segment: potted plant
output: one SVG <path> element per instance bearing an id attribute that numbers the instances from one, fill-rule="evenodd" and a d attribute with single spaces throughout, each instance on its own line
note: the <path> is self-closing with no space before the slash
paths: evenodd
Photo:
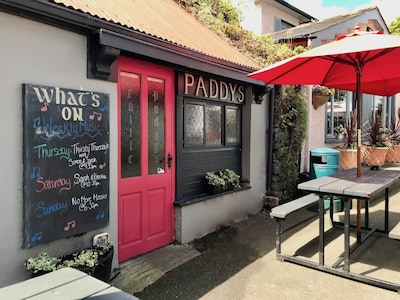
<path id="1" fill-rule="evenodd" d="M 356 144 L 354 140 L 356 134 L 357 118 L 355 112 L 350 112 L 350 116 L 346 122 L 345 132 L 346 131 L 345 137 L 346 135 L 345 143 L 339 148 L 340 154 L 340 170 L 355 168 L 357 167 L 357 153 Z"/>
<path id="2" fill-rule="evenodd" d="M 334 129 L 334 131 L 336 135 L 337 139 L 342 140 L 343 140 L 345 135 L 346 135 L 347 131 L 345 127 L 341 124 L 337 126 Z"/>
<path id="3" fill-rule="evenodd" d="M 388 129 L 382 127 L 381 117 L 377 114 L 373 113 L 369 121 L 370 125 L 367 131 L 369 139 L 366 143 L 365 149 L 363 152 L 363 161 L 366 166 L 377 167 L 382 166 L 385 162 L 386 157 L 387 153 L 392 146 L 389 140 L 388 135 Z"/>
<path id="4" fill-rule="evenodd" d="M 205 176 L 206 182 L 206 190 L 207 194 L 215 194 L 223 192 L 225 189 L 226 183 L 224 179 L 220 176 L 219 177 L 219 173 L 209 172 L 207 172 Z"/>
<path id="5" fill-rule="evenodd" d="M 206 182 L 206 192 L 209 194 L 215 194 L 230 190 L 237 188 L 240 188 L 240 176 L 236 174 L 233 170 L 227 169 L 217 172 L 207 172 L 205 176 Z"/>
<path id="6" fill-rule="evenodd" d="M 110 279 L 113 254 L 113 243 L 107 243 L 99 246 L 93 246 L 92 248 L 86 249 L 58 258 L 49 256 L 46 252 L 39 253 L 36 257 L 29 258 L 25 263 L 25 268 L 31 272 L 33 277 L 34 277 L 66 267 L 70 267 L 78 269 L 94 277 L 106 282 L 109 282 Z"/>
<path id="7" fill-rule="evenodd" d="M 40 254 L 35 257 L 31 257 L 24 263 L 25 267 L 28 271 L 31 271 L 33 277 L 39 276 L 44 274 L 47 273 L 57 270 L 60 263 L 61 262 L 59 258 L 48 256 L 50 255 L 46 252 L 41 252 Z"/>
<path id="8" fill-rule="evenodd" d="M 389 131 L 389 140 L 392 144 L 392 151 L 388 151 L 386 158 L 386 162 L 393 163 L 400 163 L 400 107 L 397 112 L 397 121 L 395 116 L 393 119 Z"/>
<path id="9" fill-rule="evenodd" d="M 233 170 L 227 169 L 225 169 L 222 173 L 221 175 L 222 177 L 225 181 L 227 185 L 228 190 L 236 189 L 241 187 L 240 184 L 240 176 L 236 174 Z"/>
<path id="10" fill-rule="evenodd" d="M 329 100 L 330 96 L 333 96 L 334 94 L 334 89 L 329 88 L 324 86 L 318 85 L 314 85 L 312 88 L 312 102 L 314 109 L 316 109 L 324 104 Z"/>

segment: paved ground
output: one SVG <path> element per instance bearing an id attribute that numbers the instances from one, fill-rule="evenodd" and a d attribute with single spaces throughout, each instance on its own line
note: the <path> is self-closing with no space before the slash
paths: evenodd
<path id="1" fill-rule="evenodd" d="M 399 293 L 375 287 L 287 262 L 276 261 L 275 252 L 275 222 L 269 216 L 269 210 L 261 212 L 231 226 L 227 227 L 194 242 L 189 245 L 201 253 L 170 271 L 153 283 L 134 295 L 141 299 L 291 299 L 400 299 Z M 356 272 L 390 281 L 400 282 L 400 262 L 397 258 L 400 241 L 388 239 L 387 234 L 375 233 L 352 255 L 351 271 Z M 282 251 L 287 254 L 296 254 L 305 258 L 318 261 L 317 244 L 315 238 L 318 234 L 318 224 L 315 217 L 293 228 L 293 224 L 306 219 L 314 213 L 304 209 L 284 222 L 283 230 L 285 230 Z M 330 229 L 330 222 L 326 222 L 327 239 L 326 260 L 328 264 L 334 261 L 343 248 L 342 228 L 336 227 Z M 400 220 L 400 192 L 396 192 L 391 195 L 390 228 Z M 370 220 L 373 225 L 381 225 L 382 201 L 376 201 L 371 206 Z M 336 213 L 335 220 L 341 220 L 341 213 Z M 352 210 L 352 221 L 356 211 Z"/>

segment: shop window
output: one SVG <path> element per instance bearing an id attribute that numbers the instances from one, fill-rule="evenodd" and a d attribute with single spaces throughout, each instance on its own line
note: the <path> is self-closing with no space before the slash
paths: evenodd
<path id="1" fill-rule="evenodd" d="M 227 143 L 240 143 L 241 141 L 241 117 L 239 108 L 227 107 L 226 122 L 226 126 L 227 130 L 226 131 Z"/>
<path id="2" fill-rule="evenodd" d="M 205 112 L 204 105 L 187 103 L 185 106 L 184 123 L 184 138 L 185 144 L 190 145 L 202 145 L 204 141 L 204 118 Z"/>
<path id="3" fill-rule="evenodd" d="M 186 102 L 184 108 L 184 141 L 185 147 L 206 146 L 222 146 L 225 139 L 225 144 L 239 144 L 241 141 L 241 110 L 237 107 L 233 107 L 225 105 L 206 103 L 196 103 Z M 224 140 L 222 135 L 224 131 L 226 132 Z"/>
<path id="4" fill-rule="evenodd" d="M 177 201 L 183 203 L 197 197 L 201 197 L 205 195 L 204 175 L 208 172 L 213 172 L 228 169 L 234 170 L 240 176 L 242 169 L 242 155 L 241 151 L 242 133 L 242 104 L 234 105 L 229 102 L 208 100 L 200 100 L 195 98 L 185 97 L 187 98 L 179 97 L 177 111 L 177 154 L 179 158 L 177 160 Z M 182 125 L 179 126 L 180 121 Z"/>
<path id="5" fill-rule="evenodd" d="M 206 145 L 221 145 L 222 143 L 222 106 L 214 105 L 207 105 L 206 108 L 206 116 L 205 120 L 206 136 Z"/>

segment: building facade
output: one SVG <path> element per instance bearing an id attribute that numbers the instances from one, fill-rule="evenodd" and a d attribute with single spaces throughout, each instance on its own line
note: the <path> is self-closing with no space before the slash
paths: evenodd
<path id="1" fill-rule="evenodd" d="M 268 113 L 267 101 L 259 101 L 258 96 L 264 95 L 264 85 L 245 76 L 260 67 L 200 24 L 173 1 L 96 1 L 96 5 L 83 1 L 0 1 L 0 36 L 2 40 L 1 83 L 4 107 L 1 114 L 1 138 L 6 141 L 1 161 L 3 168 L 1 175 L 3 198 L 1 214 L 1 234 L 8 239 L 0 247 L 3 256 L 0 260 L 0 287 L 27 279 L 30 275 L 24 268 L 24 260 L 46 250 L 51 256 L 60 256 L 90 246 L 95 235 L 107 233 L 115 246 L 114 265 L 174 241 L 184 243 L 203 236 L 223 226 L 257 212 L 262 208 L 262 197 L 265 193 Z M 204 175 L 208 172 L 216 172 L 227 168 L 233 170 L 248 182 L 245 188 L 217 195 L 209 195 L 205 192 Z"/>

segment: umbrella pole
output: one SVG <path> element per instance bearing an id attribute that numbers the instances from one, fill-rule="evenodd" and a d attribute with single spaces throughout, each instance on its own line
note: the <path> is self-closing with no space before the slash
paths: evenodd
<path id="1" fill-rule="evenodd" d="M 361 79 L 362 67 L 358 64 L 356 67 L 356 98 L 357 120 L 357 177 L 361 177 L 361 119 L 360 97 L 361 91 Z M 361 242 L 361 202 L 358 198 L 357 201 L 357 242 Z"/>
<path id="2" fill-rule="evenodd" d="M 356 67 L 356 100 L 357 122 L 357 177 L 361 177 L 361 109 L 360 104 L 361 84 L 361 80 L 362 68 L 360 64 L 358 64 L 354 67 Z"/>

